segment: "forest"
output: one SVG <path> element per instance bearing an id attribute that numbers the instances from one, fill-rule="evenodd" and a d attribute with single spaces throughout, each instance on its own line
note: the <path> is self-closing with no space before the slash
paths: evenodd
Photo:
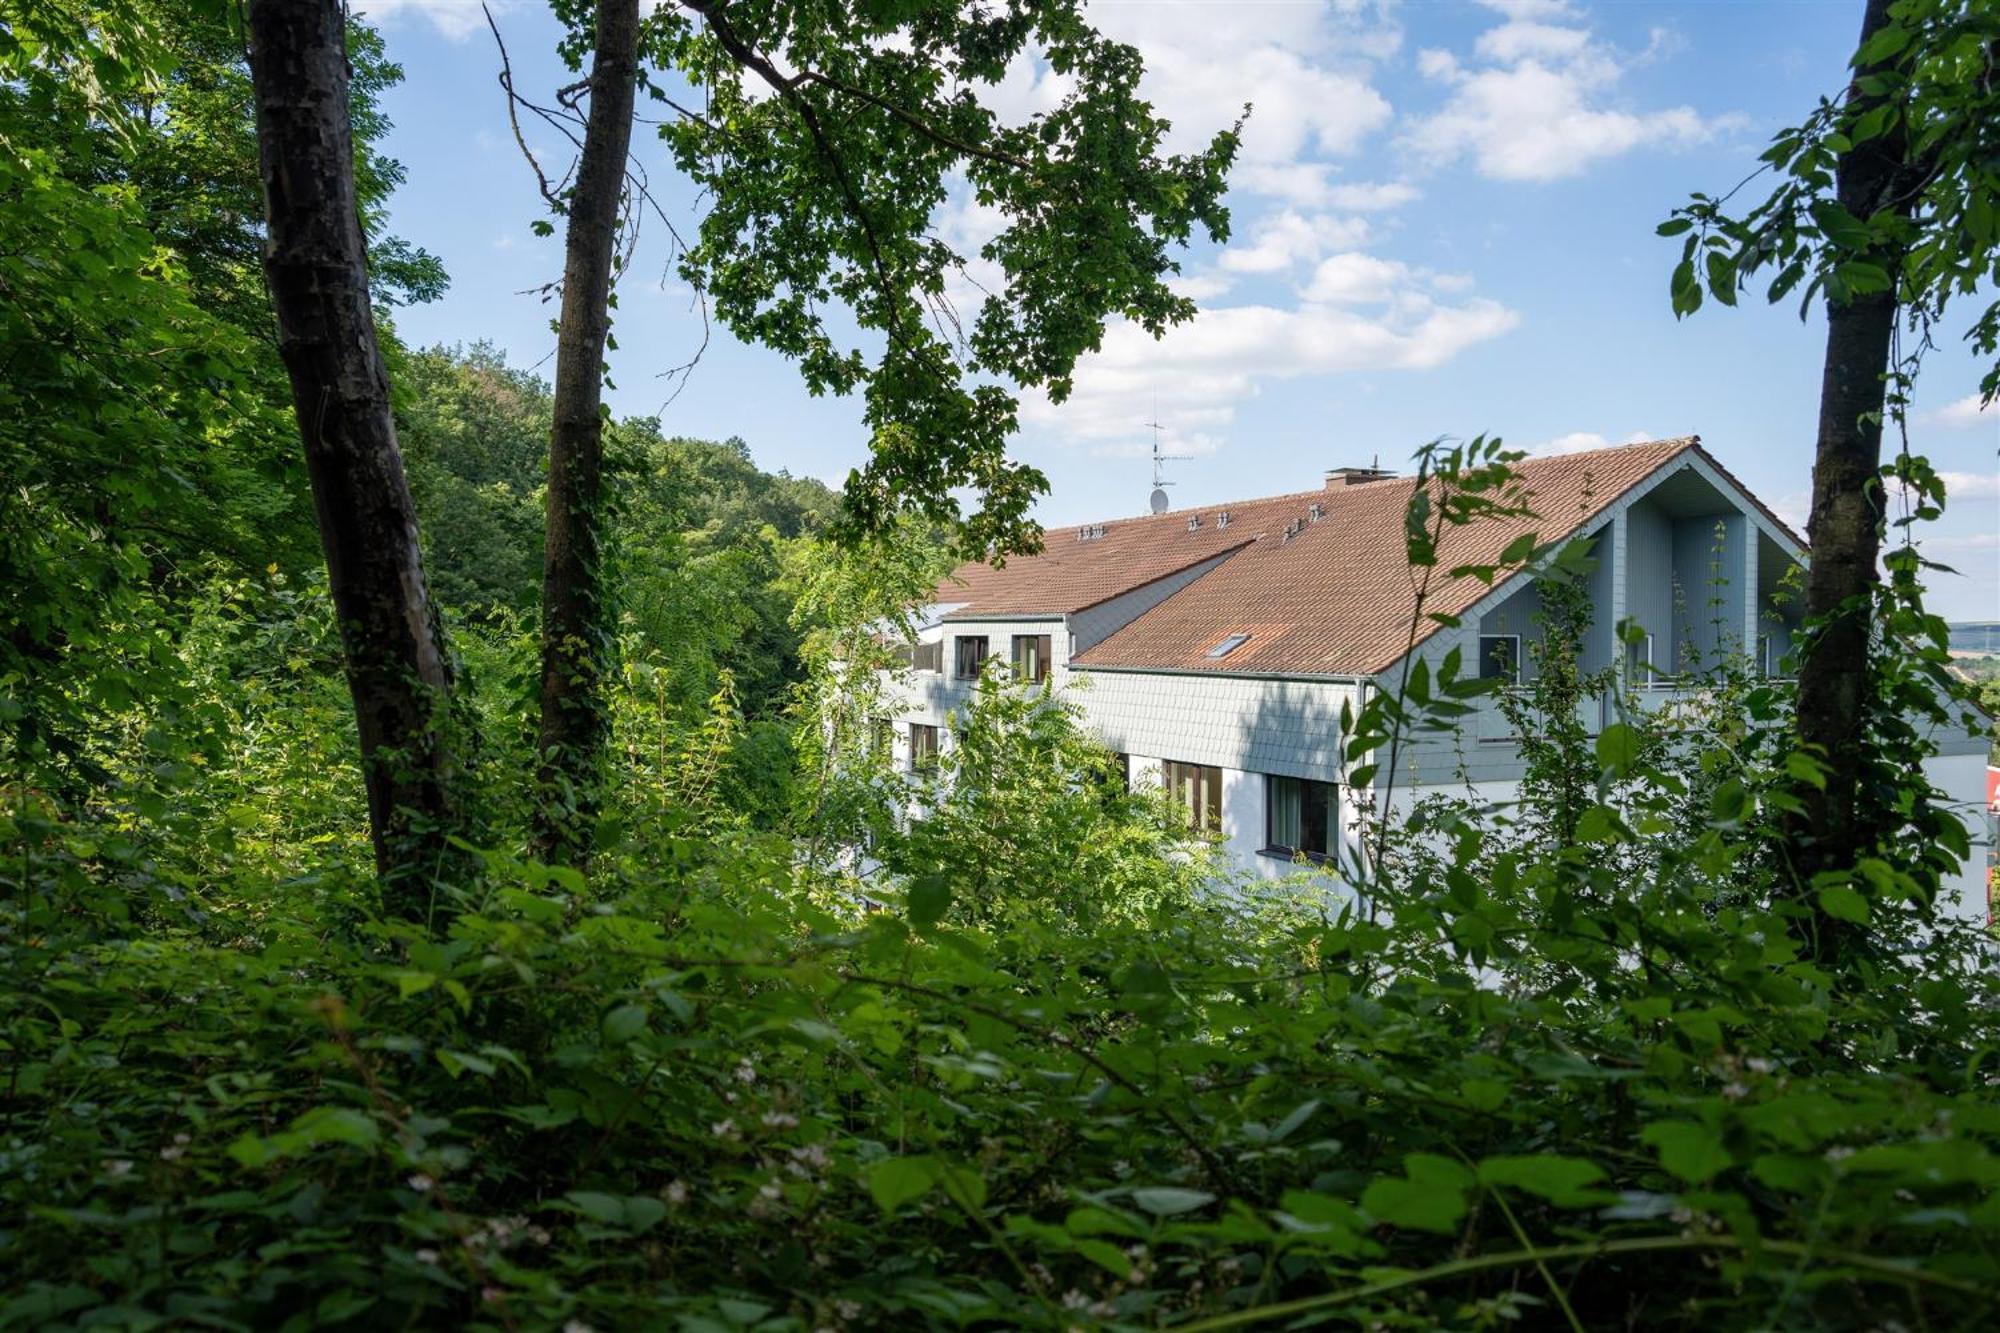
<path id="1" fill-rule="evenodd" d="M 1159 333 L 1195 311 L 1167 282 L 1190 239 L 1223 238 L 1240 122 L 1189 153 L 1165 152 L 1137 51 L 1100 35 L 1079 1 L 559 0 L 574 83 L 554 108 L 577 160 L 535 164 L 565 259 L 548 377 L 482 342 L 408 346 L 397 315 L 447 290 L 441 261 L 392 229 L 384 94 L 405 78 L 377 30 L 333 0 L 0 0 L 0 1329 L 491 1329 L 1986 1328 L 2000 1302 L 2000 982 L 1993 938 L 1938 911 L 1939 883 L 1971 849 L 1920 767 L 1937 727 L 1993 724 L 1953 670 L 1913 534 L 1950 502 L 1936 471 L 1895 442 L 1931 337 L 1966 337 L 2000 392 L 2000 7 L 1987 0 L 1857 0 L 1855 56 L 1731 194 L 1659 201 L 1659 234 L 1686 247 L 1659 286 L 1690 335 L 1758 296 L 1826 315 L 1826 385 L 1815 440 L 1807 630 L 1794 683 L 1718 666 L 1692 716 L 1643 715 L 1580 735 L 1571 549 L 1525 542 L 1478 578 L 1532 568 L 1550 591 L 1538 684 L 1509 701 L 1531 768 L 1513 807 L 1446 801 L 1377 824 L 1344 881 L 1234 882 L 1159 796 L 1116 782 L 1073 707 L 988 673 L 938 765 L 897 772 L 879 744 L 881 676 L 906 659 L 913 611 L 959 561 L 1035 551 L 1042 475 L 1009 454 L 1023 392 L 1062 396 L 1111 319 Z M 790 361 L 811 390 L 861 399 L 872 448 L 842 489 L 761 469 L 743 440 L 698 440 L 606 406 L 604 364 L 633 230 L 653 214 L 640 156 L 693 180 L 710 203 L 675 260 L 726 335 Z M 1486 437 L 1420 447 L 1404 555 L 1416 580 L 1437 569 L 1442 531 L 1520 509 L 1507 446 Z M 1350 762 L 1367 770 L 1415 732 L 1448 730 L 1492 684 L 1452 663 L 1398 679 L 1342 724 Z M 1007 279 L 962 323 L 939 317 L 955 254 L 930 219 L 957 179 L 1008 220 L 986 253 Z M 977 98 L 1024 49 L 1071 76 L 1061 103 L 1010 125 Z"/>

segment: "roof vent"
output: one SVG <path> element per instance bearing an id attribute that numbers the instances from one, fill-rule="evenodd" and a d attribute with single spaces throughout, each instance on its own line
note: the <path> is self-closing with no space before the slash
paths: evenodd
<path id="1" fill-rule="evenodd" d="M 1187 521 L 1187 530 L 1190 532 L 1198 531 L 1202 525 L 1199 513 L 1194 515 L 1190 515 Z"/>
<path id="2" fill-rule="evenodd" d="M 1242 632 L 1229 635 L 1209 650 L 1205 656 L 1210 659 L 1219 659 L 1228 655 L 1240 647 L 1252 637 L 1248 632 Z"/>
<path id="3" fill-rule="evenodd" d="M 1100 523 L 1079 528 L 1077 532 L 1077 541 L 1086 542 L 1102 539 L 1106 534 L 1108 528 Z"/>
<path id="4" fill-rule="evenodd" d="M 1216 519 L 1216 525 L 1218 529 L 1223 529 L 1229 526 L 1231 516 L 1229 510 L 1223 510 L 1217 512 Z"/>
<path id="5" fill-rule="evenodd" d="M 1319 502 L 1314 502 L 1309 506 L 1308 517 L 1311 523 L 1318 523 L 1324 516 L 1323 506 Z"/>
<path id="6" fill-rule="evenodd" d="M 1283 541 L 1288 543 L 1303 530 L 1304 524 L 1303 520 L 1293 520 L 1286 525 L 1283 534 Z"/>
<path id="7" fill-rule="evenodd" d="M 1371 465 L 1366 467 L 1344 467 L 1330 470 L 1326 473 L 1325 488 L 1329 490 L 1338 490 L 1348 486 L 1394 478 L 1396 474 L 1393 470 Z"/>

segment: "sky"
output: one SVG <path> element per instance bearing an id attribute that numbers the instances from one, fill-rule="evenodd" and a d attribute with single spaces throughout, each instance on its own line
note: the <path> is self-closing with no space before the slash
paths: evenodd
<path id="1" fill-rule="evenodd" d="M 1597 0 L 1093 0 L 1090 18 L 1144 55 L 1144 90 L 1173 125 L 1170 147 L 1196 147 L 1253 103 L 1230 193 L 1232 240 L 1188 249 L 1177 283 L 1201 312 L 1159 341 L 1115 323 L 1060 407 L 1027 393 L 1014 454 L 1045 471 L 1051 486 L 1036 515 L 1052 527 L 1144 511 L 1156 421 L 1175 507 L 1314 488 L 1327 468 L 1375 462 L 1400 468 L 1424 441 L 1489 434 L 1537 454 L 1693 433 L 1754 492 L 1802 532 L 1809 503 L 1824 320 L 1753 297 L 1676 321 L 1667 294 L 1680 244 L 1653 231 L 1692 191 L 1724 192 L 1750 172 L 1769 137 L 1839 89 L 1861 16 L 1860 0 Z M 397 312 L 403 338 L 419 345 L 492 341 L 517 365 L 552 372 L 554 307 L 541 294 L 562 268 L 561 238 L 532 234 L 547 213 L 508 123 L 497 49 L 477 0 L 355 0 L 381 27 L 407 79 L 387 96 L 388 151 L 409 173 L 391 208 L 392 230 L 442 257 L 453 283 L 443 300 Z M 745 440 L 758 464 L 839 484 L 868 449 L 858 400 L 811 398 L 790 361 L 712 330 L 690 291 L 672 275 L 665 228 L 652 225 L 621 288 L 609 399 L 620 414 L 658 414 L 667 433 Z M 1951 483 L 1951 507 L 1924 539 L 1924 554 L 1959 571 L 1932 579 L 1931 608 L 1951 619 L 2000 619 L 2000 409 L 1979 410 L 1980 363 L 1957 341 L 1970 319 L 1961 312 L 1923 368 L 1909 439 Z M 541 0 L 493 0 L 521 92 L 544 100 L 575 77 L 554 56 L 559 29 Z M 1063 95 L 1059 77 L 1024 58 L 988 98 L 1007 117 L 1023 118 Z M 677 224 L 697 219 L 701 202 L 675 183 L 664 149 L 641 126 L 633 150 Z M 994 222 L 960 198 L 937 218 L 939 233 L 976 249 Z M 530 125 L 529 143 L 559 170 L 566 157 Z M 667 373 L 702 352 L 683 385 Z"/>

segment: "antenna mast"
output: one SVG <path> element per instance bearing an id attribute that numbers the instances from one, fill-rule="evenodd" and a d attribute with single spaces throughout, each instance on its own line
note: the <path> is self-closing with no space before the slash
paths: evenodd
<path id="1" fill-rule="evenodd" d="M 1163 475 L 1162 464 L 1172 461 L 1191 461 L 1191 456 L 1167 455 L 1161 452 L 1160 434 L 1164 426 L 1156 419 L 1145 423 L 1153 432 L 1151 452 L 1153 488 L 1150 499 L 1150 510 L 1155 513 L 1164 512 L 1169 506 L 1169 499 L 1164 488 L 1176 484 L 1165 479 Z"/>

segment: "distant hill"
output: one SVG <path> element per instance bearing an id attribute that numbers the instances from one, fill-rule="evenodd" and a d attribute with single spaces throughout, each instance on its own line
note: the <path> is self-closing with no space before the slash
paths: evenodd
<path id="1" fill-rule="evenodd" d="M 1948 646 L 1953 653 L 1988 655 L 2000 655 L 2000 620 L 1950 623 Z"/>

